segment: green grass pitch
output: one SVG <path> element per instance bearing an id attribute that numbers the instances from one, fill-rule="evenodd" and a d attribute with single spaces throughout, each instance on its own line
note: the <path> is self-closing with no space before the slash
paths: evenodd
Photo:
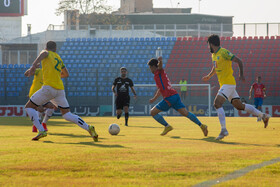
<path id="1" fill-rule="evenodd" d="M 99 137 L 99 142 L 94 142 L 87 132 L 76 125 L 66 121 L 60 117 L 54 117 L 49 120 L 48 127 L 48 136 L 38 141 L 30 141 L 36 134 L 31 132 L 31 121 L 26 117 L 0 117 L 0 186 L 160 186 L 191 186 L 230 175 L 244 168 L 262 163 L 280 157 L 280 118 L 271 118 L 268 126 L 265 130 L 262 122 L 256 122 L 256 118 L 227 117 L 226 119 L 229 136 L 220 141 L 214 140 L 220 131 L 220 125 L 217 117 L 198 117 L 202 122 L 208 125 L 209 132 L 208 137 L 204 137 L 199 127 L 184 117 L 166 117 L 167 121 L 175 128 L 165 136 L 159 136 L 164 128 L 151 117 L 136 117 L 130 116 L 128 127 L 124 126 L 124 117 L 118 120 L 112 117 L 82 117 L 86 122 L 95 126 Z M 253 169 L 241 176 L 217 184 L 217 186 L 280 186 L 280 161 L 259 168 Z M 111 123 L 119 123 L 121 130 L 118 136 L 113 136 L 108 133 L 108 128 Z"/>

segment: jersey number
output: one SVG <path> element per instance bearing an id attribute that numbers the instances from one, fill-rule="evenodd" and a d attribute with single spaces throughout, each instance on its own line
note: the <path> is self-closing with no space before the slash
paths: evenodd
<path id="1" fill-rule="evenodd" d="M 60 72 L 62 72 L 60 71 L 62 70 L 57 67 L 62 63 L 59 59 L 55 58 L 55 59 L 57 62 L 55 66 L 55 69 Z"/>

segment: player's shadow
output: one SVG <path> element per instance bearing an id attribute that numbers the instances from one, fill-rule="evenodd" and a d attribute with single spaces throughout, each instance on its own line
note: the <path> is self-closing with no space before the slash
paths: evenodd
<path id="1" fill-rule="evenodd" d="M 72 138 L 88 138 L 91 136 L 87 135 L 78 135 L 72 134 L 58 133 L 47 133 L 50 135 L 58 136 L 62 136 Z M 104 138 L 98 138 L 101 139 L 106 139 Z"/>
<path id="2" fill-rule="evenodd" d="M 163 128 L 161 127 L 146 126 L 128 126 L 126 127 L 130 127 L 143 128 Z"/>
<path id="3" fill-rule="evenodd" d="M 269 147 L 280 147 L 280 145 L 268 145 L 256 144 L 242 143 L 236 142 L 232 142 L 220 140 L 216 140 L 216 138 L 214 137 L 208 137 L 200 139 L 190 138 L 182 138 L 179 136 L 173 136 L 170 138 L 176 139 L 180 139 L 195 140 L 202 141 L 200 140 L 204 141 L 220 144 L 236 145 L 254 146 Z"/>
<path id="4" fill-rule="evenodd" d="M 50 141 L 43 141 L 43 143 L 51 143 L 60 144 L 75 145 L 81 145 L 92 146 L 104 148 L 127 148 L 127 147 L 120 145 L 117 144 L 111 145 L 97 144 L 101 142 L 96 143 L 92 141 L 90 142 L 86 142 L 70 143 L 62 143 Z"/>

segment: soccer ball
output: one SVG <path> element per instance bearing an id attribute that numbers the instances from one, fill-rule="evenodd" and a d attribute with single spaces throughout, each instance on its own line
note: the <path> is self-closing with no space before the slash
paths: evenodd
<path id="1" fill-rule="evenodd" d="M 108 129 L 110 134 L 112 135 L 116 135 L 120 132 L 120 128 L 118 124 L 112 124 L 108 127 L 110 128 Z"/>

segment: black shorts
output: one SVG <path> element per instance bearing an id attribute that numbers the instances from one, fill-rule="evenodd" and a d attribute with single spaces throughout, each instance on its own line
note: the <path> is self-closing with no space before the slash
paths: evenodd
<path id="1" fill-rule="evenodd" d="M 130 101 L 130 97 L 129 95 L 127 96 L 117 96 L 116 101 L 115 99 L 116 109 L 123 109 L 124 106 L 128 106 L 129 108 Z"/>

